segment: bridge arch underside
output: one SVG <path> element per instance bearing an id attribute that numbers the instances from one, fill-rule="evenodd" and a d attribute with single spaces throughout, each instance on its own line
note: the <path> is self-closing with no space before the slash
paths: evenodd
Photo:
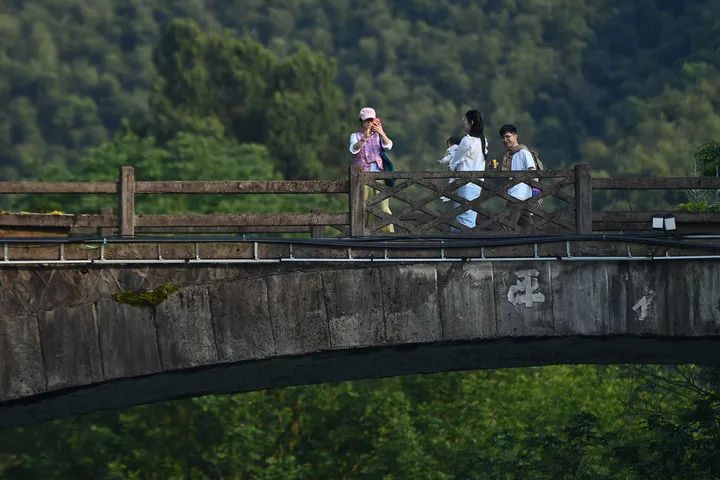
<path id="1" fill-rule="evenodd" d="M 102 267 L 98 268 L 21 268 L 0 270 L 0 428 L 99 410 L 205 394 L 239 392 L 283 386 L 467 369 L 590 363 L 681 363 L 720 364 L 720 262 L 688 260 L 660 261 L 522 261 L 457 263 L 276 265 Z M 157 306 L 132 306 L 112 299 L 115 293 L 152 289 L 170 282 L 180 288 Z"/>

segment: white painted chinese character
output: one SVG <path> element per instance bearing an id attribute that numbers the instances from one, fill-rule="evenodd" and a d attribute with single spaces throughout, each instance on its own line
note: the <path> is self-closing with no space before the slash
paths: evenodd
<path id="1" fill-rule="evenodd" d="M 534 291 L 539 288 L 539 283 L 537 278 L 540 272 L 534 269 L 516 271 L 514 275 L 518 277 L 516 284 L 511 286 L 507 295 L 508 301 L 514 305 L 518 305 L 524 303 L 527 308 L 532 307 L 533 303 L 542 303 L 546 300 L 544 294 Z"/>
<path id="2" fill-rule="evenodd" d="M 653 290 L 650 290 L 647 295 L 643 296 L 632 308 L 634 312 L 638 313 L 638 322 L 644 322 L 648 315 L 648 312 L 651 306 L 654 299 L 655 293 Z"/>

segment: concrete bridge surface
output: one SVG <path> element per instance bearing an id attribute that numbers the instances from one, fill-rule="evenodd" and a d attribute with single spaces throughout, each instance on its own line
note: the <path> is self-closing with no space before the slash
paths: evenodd
<path id="1" fill-rule="evenodd" d="M 19 266 L 0 268 L 0 428 L 80 413 L 210 393 L 247 391 L 281 386 L 427 372 L 572 363 L 720 363 L 720 260 L 627 261 L 595 259 L 579 261 L 492 260 L 472 262 L 355 263 L 191 265 Z M 135 306 L 112 298 L 116 293 L 152 289 L 171 283 L 179 288 L 158 305 Z"/>

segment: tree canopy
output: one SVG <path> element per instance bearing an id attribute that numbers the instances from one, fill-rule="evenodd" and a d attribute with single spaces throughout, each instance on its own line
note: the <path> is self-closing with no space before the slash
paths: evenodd
<path id="1" fill-rule="evenodd" d="M 459 131 L 463 110 L 474 106 L 485 113 L 491 152 L 500 153 L 495 130 L 503 123 L 517 123 L 525 143 L 534 145 L 553 168 L 587 161 L 597 170 L 620 173 L 685 174 L 693 169 L 693 151 L 720 136 L 718 83 L 719 4 L 709 0 L 628 2 L 612 0 L 590 4 L 563 0 L 485 0 L 476 2 L 378 1 L 362 9 L 352 2 L 226 0 L 212 3 L 189 0 L 170 2 L 61 0 L 30 2 L 9 0 L 0 4 L 0 102 L 0 174 L 4 179 L 35 178 L 48 168 L 72 170 L 85 149 L 112 139 L 124 119 L 156 133 L 158 140 L 178 130 L 226 135 L 239 141 L 266 144 L 284 177 L 335 176 L 348 159 L 341 147 L 356 124 L 357 109 L 367 103 L 376 107 L 394 141 L 400 169 L 431 168 L 442 151 L 444 138 Z M 191 18 L 195 24 L 173 19 Z"/>
<path id="2" fill-rule="evenodd" d="M 720 380 L 718 369 L 690 367 L 651 367 L 557 366 L 553 367 L 452 373 L 287 388 L 236 395 L 212 396 L 94 414 L 75 419 L 55 421 L 2 433 L 0 437 L 0 473 L 7 479 L 56 478 L 190 479 L 201 478 L 317 479 L 335 478 L 506 479 L 711 479 L 720 476 L 719 446 Z"/>

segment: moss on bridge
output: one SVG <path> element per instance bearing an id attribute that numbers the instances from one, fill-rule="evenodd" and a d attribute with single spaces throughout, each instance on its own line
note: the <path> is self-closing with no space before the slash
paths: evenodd
<path id="1" fill-rule="evenodd" d="M 112 299 L 119 303 L 135 306 L 155 306 L 159 305 L 169 298 L 173 294 L 179 290 L 179 287 L 171 282 L 167 282 L 151 290 L 137 291 L 119 292 L 112 295 Z"/>

